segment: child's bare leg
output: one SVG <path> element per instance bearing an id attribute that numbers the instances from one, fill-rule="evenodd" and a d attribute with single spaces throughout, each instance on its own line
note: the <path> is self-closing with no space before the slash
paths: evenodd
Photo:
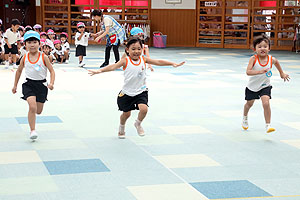
<path id="1" fill-rule="evenodd" d="M 40 115 L 42 113 L 44 105 L 44 103 L 37 102 L 37 110 L 36 114 Z"/>
<path id="2" fill-rule="evenodd" d="M 17 59 L 16 54 L 12 54 L 12 62 L 15 63 L 16 63 L 16 57 Z"/>
<path id="3" fill-rule="evenodd" d="M 140 136 L 144 136 L 145 134 L 143 129 L 141 125 L 141 123 L 146 116 L 146 115 L 148 111 L 148 106 L 145 104 L 138 104 L 139 110 L 140 110 L 138 116 L 138 118 L 134 124 L 135 128 L 136 126 L 137 131 Z"/>
<path id="4" fill-rule="evenodd" d="M 244 116 L 248 116 L 248 113 L 250 109 L 253 105 L 255 100 L 247 100 L 246 104 L 244 106 Z"/>
<path id="5" fill-rule="evenodd" d="M 275 131 L 275 129 L 271 127 L 270 123 L 271 119 L 271 112 L 270 103 L 269 104 L 270 97 L 268 95 L 265 95 L 261 96 L 262 103 L 264 110 L 264 114 L 266 125 L 266 132 L 269 133 Z"/>
<path id="6" fill-rule="evenodd" d="M 31 96 L 27 98 L 27 100 L 29 107 L 28 116 L 28 120 L 31 131 L 35 130 L 36 117 L 37 109 L 37 105 L 36 98 L 35 96 Z"/>
<path id="7" fill-rule="evenodd" d="M 83 58 L 83 56 L 79 56 L 79 62 L 82 62 Z"/>
<path id="8" fill-rule="evenodd" d="M 145 104 L 138 104 L 139 110 L 138 119 L 141 123 L 142 122 L 144 118 L 145 118 L 148 111 L 148 106 Z"/>
<path id="9" fill-rule="evenodd" d="M 125 125 L 125 124 L 127 120 L 130 116 L 131 115 L 131 111 L 127 112 L 123 112 L 120 117 L 120 123 L 121 125 Z"/>
<path id="10" fill-rule="evenodd" d="M 248 125 L 248 113 L 250 109 L 253 105 L 255 100 L 247 100 L 246 105 L 245 103 L 244 108 L 243 119 L 242 126 L 244 130 L 247 130 L 249 126 Z"/>
<path id="11" fill-rule="evenodd" d="M 69 55 L 67 51 L 65 51 L 64 54 L 65 59 L 68 60 L 69 59 Z"/>
<path id="12" fill-rule="evenodd" d="M 118 136 L 120 139 L 124 139 L 125 137 L 125 124 L 127 120 L 130 116 L 131 115 L 131 111 L 127 111 L 129 112 L 123 112 L 120 117 L 120 123 Z"/>
<path id="13" fill-rule="evenodd" d="M 264 115 L 266 124 L 270 124 L 271 116 L 271 112 L 269 100 L 270 100 L 270 97 L 266 95 L 262 95 L 264 96 L 261 96 L 262 103 L 264 111 Z"/>

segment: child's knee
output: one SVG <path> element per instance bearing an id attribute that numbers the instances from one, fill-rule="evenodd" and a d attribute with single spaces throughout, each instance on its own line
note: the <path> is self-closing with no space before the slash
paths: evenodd
<path id="1" fill-rule="evenodd" d="M 262 104 L 264 109 L 271 107 L 270 106 L 270 105 L 269 101 L 264 101 Z"/>
<path id="2" fill-rule="evenodd" d="M 148 107 L 145 105 L 139 107 L 140 112 L 147 114 L 146 113 L 148 112 Z"/>
<path id="3" fill-rule="evenodd" d="M 36 105 L 29 105 L 29 112 L 37 113 L 37 109 Z"/>
<path id="4" fill-rule="evenodd" d="M 123 116 L 126 118 L 129 118 L 131 116 L 131 112 L 123 112 Z"/>

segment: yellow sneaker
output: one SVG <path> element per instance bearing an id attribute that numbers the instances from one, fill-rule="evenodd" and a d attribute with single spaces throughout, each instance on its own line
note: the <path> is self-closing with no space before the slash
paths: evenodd
<path id="1" fill-rule="evenodd" d="M 245 131 L 246 130 L 248 129 L 248 120 L 246 119 L 244 119 L 242 123 L 242 127 Z"/>
<path id="2" fill-rule="evenodd" d="M 275 131 L 275 129 L 270 127 L 267 127 L 266 130 L 267 133 L 270 133 Z"/>

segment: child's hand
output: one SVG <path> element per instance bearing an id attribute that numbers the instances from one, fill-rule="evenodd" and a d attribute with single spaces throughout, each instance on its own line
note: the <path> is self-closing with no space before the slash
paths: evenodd
<path id="1" fill-rule="evenodd" d="M 12 92 L 14 95 L 17 91 L 17 87 L 14 86 L 12 90 Z"/>
<path id="2" fill-rule="evenodd" d="M 88 70 L 88 74 L 91 76 L 93 76 L 94 75 L 102 72 L 101 69 L 99 70 Z"/>
<path id="3" fill-rule="evenodd" d="M 54 88 L 53 84 L 49 84 L 47 87 L 51 90 L 55 89 Z"/>
<path id="4" fill-rule="evenodd" d="M 261 75 L 262 74 L 267 73 L 269 69 L 267 68 L 265 68 L 259 71 Z"/>
<path id="5" fill-rule="evenodd" d="M 284 81 L 289 81 L 290 79 L 289 75 L 284 73 L 280 74 L 280 76 L 283 80 L 284 78 Z"/>
<path id="6" fill-rule="evenodd" d="M 185 61 L 178 64 L 175 63 L 171 66 L 175 67 L 178 67 L 183 65 L 185 62 Z"/>
<path id="7" fill-rule="evenodd" d="M 153 69 L 151 64 L 148 64 L 148 68 L 152 71 L 150 72 L 154 72 L 154 69 Z"/>

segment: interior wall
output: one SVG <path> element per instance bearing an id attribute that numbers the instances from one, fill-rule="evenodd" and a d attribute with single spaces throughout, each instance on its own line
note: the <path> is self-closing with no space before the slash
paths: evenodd
<path id="1" fill-rule="evenodd" d="M 196 0 L 181 0 L 182 3 L 180 4 L 168 4 L 167 5 L 166 0 L 151 0 L 151 8 L 154 9 L 195 9 L 196 7 Z"/>
<path id="2" fill-rule="evenodd" d="M 151 9 L 151 32 L 155 31 L 159 31 L 166 35 L 167 35 L 167 46 L 179 46 L 194 47 L 196 44 L 196 11 L 193 9 Z"/>

